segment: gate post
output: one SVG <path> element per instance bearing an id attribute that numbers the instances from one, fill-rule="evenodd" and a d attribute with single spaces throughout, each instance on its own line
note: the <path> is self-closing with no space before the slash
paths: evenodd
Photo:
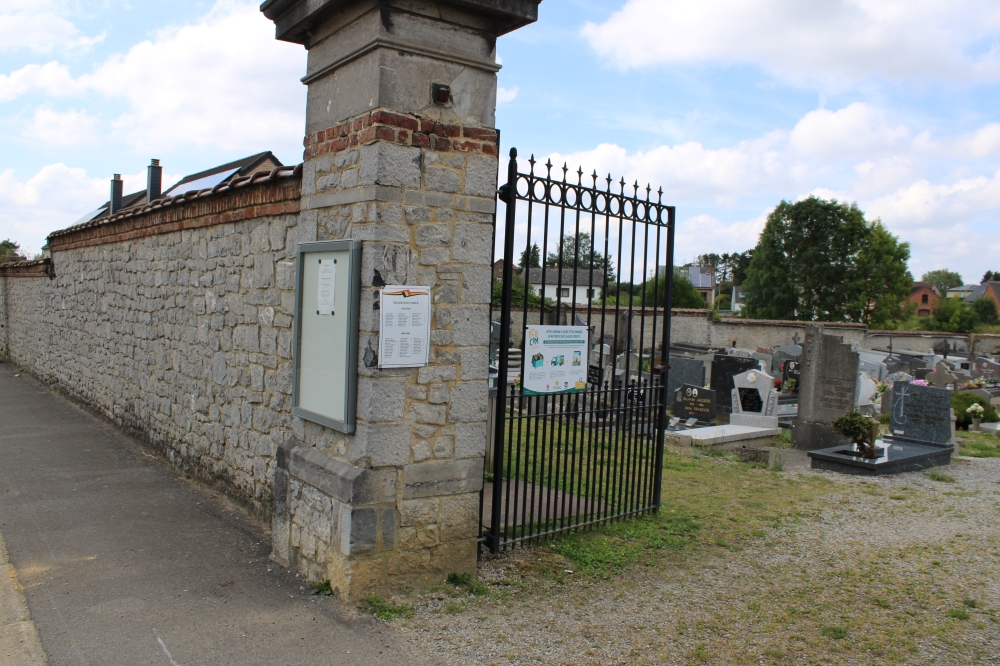
<path id="1" fill-rule="evenodd" d="M 452 572 L 474 572 L 486 438 L 491 241 L 499 147 L 495 127 L 497 37 L 537 20 L 538 0 L 265 0 L 260 10 L 276 24 L 277 39 L 303 44 L 308 51 L 306 133 L 299 229 L 309 229 L 297 241 L 352 239 L 363 240 L 357 431 L 349 436 L 292 416 L 293 439 L 279 453 L 275 488 L 286 487 L 284 498 L 275 498 L 276 541 L 275 553 L 315 579 L 328 579 L 342 598 L 352 599 L 400 585 L 425 587 Z M 427 368 L 380 370 L 378 362 L 378 287 L 388 284 L 432 286 L 432 330 Z"/>

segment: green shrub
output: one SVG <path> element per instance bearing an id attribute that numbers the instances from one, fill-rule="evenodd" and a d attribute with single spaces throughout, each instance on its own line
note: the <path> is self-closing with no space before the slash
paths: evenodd
<path id="1" fill-rule="evenodd" d="M 845 436 L 858 446 L 858 450 L 867 458 L 875 458 L 874 443 L 872 436 L 873 427 L 877 425 L 877 421 L 858 412 L 853 411 L 843 415 L 832 421 L 831 426 L 837 432 Z"/>
<path id="2" fill-rule="evenodd" d="M 972 421 L 972 415 L 966 411 L 972 404 L 976 403 L 984 407 L 983 422 L 995 422 L 1000 421 L 1000 417 L 994 407 L 989 404 L 989 400 L 984 397 L 977 395 L 967 391 L 959 391 L 952 394 L 951 404 L 956 416 L 956 428 L 968 429 Z"/>

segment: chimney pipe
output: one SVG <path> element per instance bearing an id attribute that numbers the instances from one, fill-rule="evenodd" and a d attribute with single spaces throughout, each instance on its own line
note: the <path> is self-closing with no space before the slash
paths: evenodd
<path id="1" fill-rule="evenodd" d="M 109 215 L 113 215 L 120 210 L 122 206 L 123 188 L 123 182 L 120 174 L 114 174 L 111 184 L 111 191 Z"/>
<path id="2" fill-rule="evenodd" d="M 162 181 L 162 169 L 159 159 L 152 159 L 148 168 L 147 181 L 147 193 L 146 200 L 147 204 L 161 197 Z"/>

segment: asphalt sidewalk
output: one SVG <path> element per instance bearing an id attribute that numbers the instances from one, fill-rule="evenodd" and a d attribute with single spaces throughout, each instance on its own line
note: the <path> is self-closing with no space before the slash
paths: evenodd
<path id="1" fill-rule="evenodd" d="M 234 504 L 172 471 L 165 460 L 101 420 L 61 398 L 7 364 L 0 364 L 0 529 L 50 665 L 156 664 L 165 666 L 281 664 L 429 664 L 427 655 L 416 655 L 399 636 L 375 620 L 332 599 L 309 595 L 307 584 L 268 560 L 270 546 L 266 532 Z"/>

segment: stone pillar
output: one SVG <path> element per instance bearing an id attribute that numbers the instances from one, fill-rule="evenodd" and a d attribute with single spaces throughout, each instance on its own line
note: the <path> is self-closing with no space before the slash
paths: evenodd
<path id="1" fill-rule="evenodd" d="M 486 443 L 491 238 L 498 168 L 498 135 L 495 129 L 496 37 L 537 20 L 537 0 L 270 0 L 260 8 L 276 25 L 278 39 L 300 43 L 308 49 L 308 100 L 300 227 L 315 229 L 315 240 L 354 239 L 363 240 L 360 354 L 356 434 L 348 436 L 293 418 L 294 437 L 279 452 L 275 484 L 275 558 L 331 584 L 345 600 L 404 584 L 418 587 L 438 582 L 450 572 L 475 572 L 479 501 Z M 418 369 L 378 369 L 378 287 L 387 284 L 432 286 L 432 333 L 429 366 Z"/>

